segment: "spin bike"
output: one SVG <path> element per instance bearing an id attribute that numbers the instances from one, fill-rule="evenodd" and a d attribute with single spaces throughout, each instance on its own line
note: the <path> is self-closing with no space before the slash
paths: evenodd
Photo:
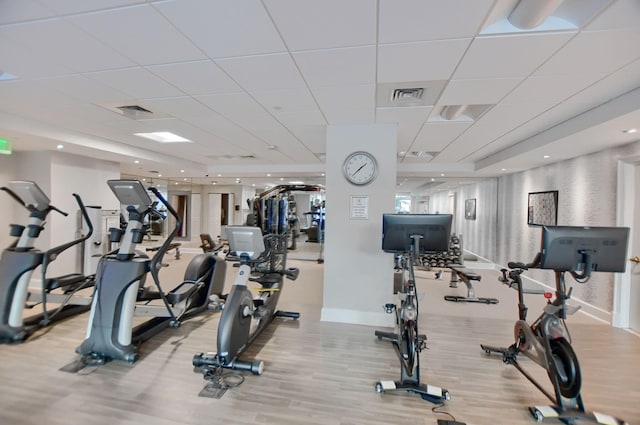
<path id="1" fill-rule="evenodd" d="M 229 247 L 228 261 L 237 261 L 240 265 L 236 280 L 224 303 L 217 333 L 217 353 L 199 353 L 194 355 L 192 362 L 196 368 L 200 368 L 206 380 L 212 380 L 221 373 L 222 368 L 248 371 L 258 376 L 263 372 L 264 362 L 260 360 L 246 361 L 239 358 L 260 333 L 270 324 L 275 317 L 287 317 L 295 320 L 299 318 L 299 313 L 276 310 L 277 303 L 281 294 L 285 277 L 291 280 L 298 279 L 299 269 L 286 267 L 287 242 L 285 235 L 268 234 L 263 236 L 260 228 L 243 226 L 225 226 Z M 248 281 L 260 283 L 259 296 L 254 298 L 247 286 Z"/>
<path id="2" fill-rule="evenodd" d="M 86 209 L 79 195 L 73 194 L 88 229 L 85 235 L 69 242 L 43 251 L 36 249 L 34 244 L 42 231 L 48 214 L 53 210 L 64 216 L 69 215 L 51 204 L 49 199 L 37 184 L 31 181 L 10 181 L 7 186 L 0 188 L 30 212 L 27 226 L 10 224 L 10 236 L 17 238 L 10 246 L 3 251 L 0 261 L 0 342 L 23 342 L 39 328 L 49 325 L 53 320 L 58 320 L 89 310 L 91 302 L 90 296 L 78 296 L 78 291 L 93 286 L 93 277 L 75 273 L 57 277 L 47 277 L 48 266 L 64 251 L 87 240 L 94 231 Z M 28 289 L 32 273 L 39 265 L 41 273 L 41 290 Z M 41 313 L 24 317 L 25 309 L 31 309 L 39 306 Z M 51 308 L 47 303 L 57 304 L 57 308 Z"/>
<path id="3" fill-rule="evenodd" d="M 592 271 L 623 271 L 624 265 L 622 270 L 595 270 L 599 262 L 597 257 L 598 251 L 610 250 L 611 246 L 604 243 L 597 249 L 579 249 L 578 254 L 579 260 L 568 266 L 555 265 L 550 267 L 544 264 L 554 262 L 548 258 L 557 254 L 565 257 L 573 245 L 580 246 L 582 241 L 569 232 L 564 240 L 576 239 L 549 247 L 549 243 L 545 241 L 547 228 L 543 228 L 543 249 L 531 263 L 508 262 L 509 270 L 502 269 L 499 281 L 518 291 L 518 306 L 519 318 L 514 327 L 515 343 L 506 348 L 480 344 L 486 354 L 500 353 L 505 364 L 513 365 L 520 372 L 554 404 L 550 406 L 533 406 L 528 409 L 538 423 L 548 418 L 555 418 L 566 424 L 574 424 L 576 420 L 609 425 L 626 425 L 625 421 L 602 413 L 586 411 L 581 394 L 582 379 L 578 359 L 571 345 L 571 338 L 565 322 L 567 316 L 575 313 L 581 307 L 567 305 L 566 301 L 570 299 L 572 288 L 566 291 L 565 276 L 566 270 L 578 282 L 583 283 L 588 280 Z M 539 290 L 531 290 L 523 288 L 522 273 L 531 268 L 554 268 L 556 290 L 554 299 L 552 293 Z M 546 370 L 553 388 L 553 393 L 549 392 L 524 369 L 518 361 L 518 355 L 522 353 Z M 542 314 L 530 325 L 526 322 L 528 309 L 524 301 L 524 294 L 539 294 L 543 293 L 547 301 Z M 588 231 L 595 228 L 573 228 L 566 226 L 556 229 L 575 229 Z M 599 228 L 610 232 L 629 229 L 623 228 Z"/>
<path id="4" fill-rule="evenodd" d="M 411 235 L 411 245 L 409 250 L 403 254 L 396 256 L 396 270 L 401 270 L 401 284 L 399 289 L 400 307 L 390 303 L 385 305 L 385 311 L 390 314 L 395 312 L 396 326 L 396 332 L 375 331 L 375 336 L 380 340 L 386 340 L 392 343 L 401 364 L 401 376 L 399 381 L 378 381 L 375 385 L 377 393 L 383 393 L 389 391 L 404 391 L 417 394 L 424 400 L 434 403 L 441 403 L 451 398 L 447 389 L 420 383 L 420 352 L 425 348 L 427 336 L 418 333 L 418 317 L 419 309 L 415 283 L 414 265 L 419 257 L 419 240 L 423 237 L 419 235 Z M 408 272 L 408 279 L 405 278 Z"/>
<path id="5" fill-rule="evenodd" d="M 151 259 L 146 254 L 136 251 L 136 245 L 142 242 L 148 229 L 149 217 L 160 216 L 141 182 L 137 180 L 109 180 L 108 185 L 128 213 L 128 221 L 125 229 L 110 229 L 110 242 L 120 244 L 119 248 L 102 257 L 98 265 L 94 295 L 86 338 L 76 350 L 84 365 L 98 365 L 110 360 L 121 360 L 133 363 L 139 358 L 138 350 L 141 343 L 169 326 L 178 328 L 183 320 L 205 311 L 208 306 L 210 296 L 219 294 L 223 291 L 226 263 L 214 254 L 200 254 L 193 258 L 186 268 L 183 282 L 166 294 L 160 285 L 159 272 L 164 265 L 162 261 L 181 225 L 181 221 L 177 213 L 156 188 L 148 188 L 175 219 L 175 226 Z M 134 316 L 152 317 L 134 327 Z M 147 273 L 151 273 L 154 287 L 144 285 Z"/>

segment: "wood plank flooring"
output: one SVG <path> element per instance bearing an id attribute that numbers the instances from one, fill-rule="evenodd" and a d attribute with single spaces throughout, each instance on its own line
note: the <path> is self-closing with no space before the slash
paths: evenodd
<path id="1" fill-rule="evenodd" d="M 289 265 L 301 267 L 300 279 L 286 282 L 279 308 L 301 312 L 300 321 L 276 320 L 250 347 L 245 357 L 265 360 L 265 370 L 262 376 L 245 375 L 245 381 L 219 399 L 197 397 L 205 382 L 200 374 L 194 372 L 190 362 L 194 353 L 214 350 L 219 313 L 210 312 L 185 322 L 180 329 L 168 329 L 142 345 L 140 361 L 132 365 L 116 361 L 73 374 L 58 370 L 76 359 L 75 348 L 83 340 L 88 314 L 83 314 L 60 323 L 21 345 L 0 345 L 0 425 L 132 424 L 176 425 L 245 424 L 313 425 L 436 424 L 436 420 L 450 417 L 432 411 L 433 405 L 410 393 L 379 394 L 374 391 L 375 381 L 398 379 L 400 366 L 390 343 L 376 340 L 373 327 L 321 322 L 322 286 L 322 266 L 314 261 L 289 260 Z M 483 281 L 475 285 L 477 295 L 499 297 L 500 305 L 450 303 L 443 300 L 445 294 L 464 294 L 464 287 L 457 290 L 448 288 L 448 274 L 436 281 L 432 272 L 419 272 L 418 289 L 421 294 L 420 331 L 427 334 L 428 349 L 421 352 L 423 382 L 448 389 L 453 397 L 442 409 L 468 424 L 484 425 L 495 424 L 523 425 L 535 423 L 527 411 L 528 405 L 547 404 L 547 399 L 513 367 L 503 364 L 499 356 L 485 356 L 479 344 L 510 345 L 516 313 L 516 292 L 498 284 L 496 271 L 482 270 Z M 579 313 L 567 319 L 583 374 L 583 396 L 587 408 L 626 419 L 631 424 L 640 422 L 640 338 L 624 330 L 614 329 Z M 162 271 L 163 280 L 177 282 L 192 255 L 184 254 L 181 260 L 166 258 L 171 267 Z M 549 381 L 540 368 L 524 358 L 521 363 L 545 384 Z M 532 301 L 529 314 L 535 318 L 539 310 Z M 229 268 L 230 277 L 238 269 Z"/>

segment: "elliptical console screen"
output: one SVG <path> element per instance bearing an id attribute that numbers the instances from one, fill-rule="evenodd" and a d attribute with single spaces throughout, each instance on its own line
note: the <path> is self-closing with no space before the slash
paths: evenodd
<path id="1" fill-rule="evenodd" d="M 626 264 L 626 256 L 629 233 L 629 228 L 623 227 L 590 227 L 568 226 L 545 226 L 542 228 L 541 257 L 540 268 L 558 271 L 617 272 L 624 272 Z"/>
<path id="2" fill-rule="evenodd" d="M 50 205 L 50 201 L 48 197 L 34 181 L 11 181 L 7 183 L 9 187 L 27 206 L 31 205 L 38 210 L 43 211 Z"/>
<path id="3" fill-rule="evenodd" d="M 147 207 L 152 204 L 151 198 L 140 181 L 136 180 L 109 180 L 107 183 L 122 205 L 128 205 Z"/>

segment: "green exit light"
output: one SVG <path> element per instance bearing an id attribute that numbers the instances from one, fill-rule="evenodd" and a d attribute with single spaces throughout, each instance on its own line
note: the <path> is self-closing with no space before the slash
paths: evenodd
<path id="1" fill-rule="evenodd" d="M 11 155 L 12 153 L 12 149 L 11 144 L 8 140 L 4 139 L 0 139 L 0 154 Z"/>

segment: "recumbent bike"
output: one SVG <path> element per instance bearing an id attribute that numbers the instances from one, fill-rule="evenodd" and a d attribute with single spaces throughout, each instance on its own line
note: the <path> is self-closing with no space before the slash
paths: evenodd
<path id="1" fill-rule="evenodd" d="M 287 244 L 286 235 L 268 234 L 263 236 L 260 228 L 245 226 L 226 226 L 225 230 L 229 245 L 228 261 L 239 262 L 239 270 L 235 282 L 221 307 L 222 311 L 217 332 L 217 352 L 199 353 L 193 356 L 192 363 L 196 370 L 203 373 L 205 379 L 213 382 L 220 381 L 222 368 L 247 371 L 259 376 L 263 372 L 264 362 L 260 360 L 248 361 L 240 359 L 241 355 L 264 329 L 277 317 L 287 317 L 295 320 L 299 318 L 299 313 L 276 310 L 283 287 L 284 279 L 295 280 L 299 274 L 299 269 L 286 267 Z M 248 281 L 259 283 L 258 296 L 254 298 L 247 286 Z"/>
<path id="2" fill-rule="evenodd" d="M 578 282 L 585 283 L 593 272 L 624 272 L 629 229 L 620 227 L 597 227 L 543 226 L 542 231 L 542 249 L 531 263 L 508 262 L 509 270 L 503 269 L 500 281 L 517 290 L 519 318 L 514 327 L 515 342 L 507 348 L 480 345 L 486 354 L 501 353 L 504 363 L 514 366 L 554 404 L 549 406 L 531 406 L 528 410 L 539 423 L 548 418 L 555 418 L 566 424 L 573 424 L 577 421 L 611 425 L 625 425 L 626 421 L 598 412 L 590 412 L 585 409 L 581 394 L 582 378 L 578 359 L 571 345 L 571 338 L 565 322 L 567 315 L 575 313 L 580 306 L 568 306 L 566 302 L 570 298 L 572 289 L 566 290 L 565 276 L 567 272 Z M 530 268 L 555 270 L 555 299 L 551 300 L 552 293 L 546 292 L 547 303 L 542 313 L 531 325 L 526 321 L 528 310 L 524 302 L 524 294 L 542 292 L 524 289 L 521 275 Z M 553 388 L 552 394 L 519 364 L 518 355 L 522 353 L 546 370 Z"/>

